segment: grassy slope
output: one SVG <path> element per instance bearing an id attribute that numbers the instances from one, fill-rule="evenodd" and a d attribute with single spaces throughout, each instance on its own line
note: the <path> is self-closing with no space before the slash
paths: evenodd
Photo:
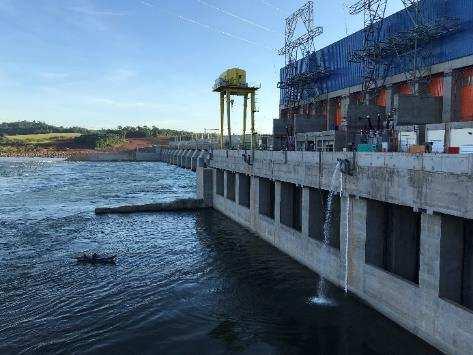
<path id="1" fill-rule="evenodd" d="M 46 134 L 38 134 L 20 135 L 16 135 L 6 136 L 7 140 L 16 141 L 22 142 L 28 144 L 41 144 L 39 145 L 47 144 L 51 144 L 60 141 L 70 140 L 81 135 L 77 133 L 50 133 Z"/>

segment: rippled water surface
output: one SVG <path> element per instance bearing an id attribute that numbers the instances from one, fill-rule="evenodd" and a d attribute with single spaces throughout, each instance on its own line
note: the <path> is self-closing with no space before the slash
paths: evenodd
<path id="1" fill-rule="evenodd" d="M 185 354 L 433 354 L 435 350 L 368 307 L 337 289 L 330 287 L 330 304 L 317 304 L 312 301 L 317 293 L 318 277 L 217 212 L 143 214 L 116 216 L 95 216 L 92 209 L 97 206 L 143 203 L 195 196 L 195 174 L 160 163 L 69 163 L 56 160 L 2 159 L 0 167 L 0 353 L 72 353 Z M 118 254 L 117 266 L 77 265 L 72 256 L 83 250 L 107 251 Z"/>

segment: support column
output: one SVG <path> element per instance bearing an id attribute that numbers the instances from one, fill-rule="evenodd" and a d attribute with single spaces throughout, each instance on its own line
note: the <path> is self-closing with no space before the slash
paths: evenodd
<path id="1" fill-rule="evenodd" d="M 212 169 L 212 175 L 213 189 L 212 187 L 213 195 L 213 199 L 217 194 L 217 169 Z"/>
<path id="2" fill-rule="evenodd" d="M 224 189 L 223 194 L 225 199 L 227 199 L 227 181 L 228 173 L 226 169 L 224 172 Z"/>
<path id="3" fill-rule="evenodd" d="M 330 129 L 331 113 L 331 107 L 330 100 L 328 95 L 327 93 L 326 104 L 326 130 L 328 131 Z"/>
<path id="4" fill-rule="evenodd" d="M 279 181 L 275 181 L 275 196 L 274 217 L 274 221 L 276 226 L 279 227 L 280 223 L 280 214 L 281 208 L 280 210 L 281 196 L 281 182 Z"/>
<path id="5" fill-rule="evenodd" d="M 214 181 L 213 174 L 213 169 L 209 168 L 197 167 L 197 198 L 204 200 L 206 206 L 211 207 L 213 204 L 213 194 L 214 188 L 213 179 Z"/>
<path id="6" fill-rule="evenodd" d="M 422 292 L 422 317 L 423 321 L 419 324 L 422 330 L 430 334 L 435 334 L 438 328 L 438 302 L 436 302 L 439 296 L 440 274 L 440 246 L 442 234 L 442 219 L 441 215 L 437 214 L 432 215 L 423 213 L 421 219 L 421 228 L 419 264 L 419 286 Z"/>
<path id="7" fill-rule="evenodd" d="M 447 153 L 451 144 L 451 125 L 448 123 L 445 124 L 444 137 L 444 152 Z"/>
<path id="8" fill-rule="evenodd" d="M 437 297 L 439 291 L 440 269 L 440 243 L 442 231 L 442 220 L 441 215 L 435 214 L 432 215 L 423 213 L 421 219 L 421 231 L 420 254 L 419 283 L 420 287 L 430 292 L 433 296 Z"/>
<path id="9" fill-rule="evenodd" d="M 349 95 L 343 95 L 341 98 L 341 113 L 343 118 L 346 118 L 348 113 L 348 109 L 350 101 L 350 99 Z"/>
<path id="10" fill-rule="evenodd" d="M 224 147 L 224 94 L 225 96 L 224 92 L 220 92 L 220 148 L 223 149 Z"/>
<path id="11" fill-rule="evenodd" d="M 254 150 L 256 145 L 255 142 L 255 122 L 256 102 L 256 97 L 255 99 L 256 92 L 253 91 L 251 94 L 251 142 L 252 156 L 253 159 L 254 155 Z"/>
<path id="12" fill-rule="evenodd" d="M 453 87 L 454 87 L 453 82 L 453 78 L 452 71 L 444 72 L 443 83 L 443 103 L 442 122 L 447 123 L 453 121 L 453 100 L 454 96 Z"/>
<path id="13" fill-rule="evenodd" d="M 393 105 L 394 91 L 395 93 L 393 86 L 391 85 L 387 85 L 386 88 L 386 114 L 388 114 L 392 112 Z"/>
<path id="14" fill-rule="evenodd" d="M 364 271 L 365 259 L 366 227 L 367 200 L 346 195 L 341 198 L 340 235 L 340 279 L 342 287 L 347 282 L 349 291 L 353 291 L 364 292 Z"/>
<path id="15" fill-rule="evenodd" d="M 240 204 L 240 190 L 239 185 L 240 187 L 240 178 L 241 174 L 239 173 L 235 173 L 235 187 L 234 185 L 235 193 L 235 202 L 238 207 Z"/>
<path id="16" fill-rule="evenodd" d="M 243 148 L 246 152 L 246 128 L 247 114 L 248 98 L 248 94 L 244 94 L 243 99 L 244 100 L 243 105 L 243 135 L 242 142 Z"/>
<path id="17" fill-rule="evenodd" d="M 231 138 L 231 96 L 230 91 L 227 91 L 226 94 L 226 101 L 227 119 L 228 147 L 230 150 L 232 145 Z"/>
<path id="18" fill-rule="evenodd" d="M 256 220 L 259 219 L 259 178 L 251 175 L 250 180 L 250 212 L 251 224 L 253 227 L 257 225 Z"/>
<path id="19" fill-rule="evenodd" d="M 302 191 L 302 204 L 301 208 L 302 208 L 301 212 L 302 222 L 302 234 L 303 236 L 308 238 L 309 236 L 309 188 L 303 186 Z"/>

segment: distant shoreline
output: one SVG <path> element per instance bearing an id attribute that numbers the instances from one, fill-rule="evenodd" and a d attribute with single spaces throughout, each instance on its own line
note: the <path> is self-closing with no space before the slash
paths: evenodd
<path id="1" fill-rule="evenodd" d="M 11 158 L 17 157 L 32 158 L 38 157 L 39 158 L 68 158 L 72 156 L 85 155 L 91 154 L 98 153 L 97 151 L 71 150 L 33 150 L 29 151 L 20 151 L 0 152 L 0 157 Z"/>
<path id="2" fill-rule="evenodd" d="M 60 150 L 56 150 L 38 149 L 36 150 L 27 151 L 5 152 L 0 152 L 0 158 L 58 158 L 71 160 L 76 161 L 81 161 L 94 160 L 99 156 L 105 157 L 109 155 L 115 155 L 120 154 L 128 155 L 133 153 L 135 151 L 125 150 L 92 150 L 80 149 Z"/>

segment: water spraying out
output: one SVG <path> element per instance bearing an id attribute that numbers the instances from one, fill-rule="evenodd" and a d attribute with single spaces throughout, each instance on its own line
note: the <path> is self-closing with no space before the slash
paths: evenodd
<path id="1" fill-rule="evenodd" d="M 343 175 L 340 169 L 341 165 L 338 161 L 332 176 L 329 194 L 327 198 L 325 213 L 325 218 L 324 222 L 323 231 L 324 238 L 321 251 L 322 255 L 326 253 L 328 248 L 332 232 L 333 206 L 334 197 L 339 193 L 341 197 L 342 185 L 342 179 Z M 322 304 L 331 304 L 327 294 L 327 281 L 321 277 L 318 284 L 317 298 L 316 296 L 312 301 L 313 303 Z M 338 192 L 336 189 L 337 182 L 337 178 L 340 173 L 340 189 Z"/>

